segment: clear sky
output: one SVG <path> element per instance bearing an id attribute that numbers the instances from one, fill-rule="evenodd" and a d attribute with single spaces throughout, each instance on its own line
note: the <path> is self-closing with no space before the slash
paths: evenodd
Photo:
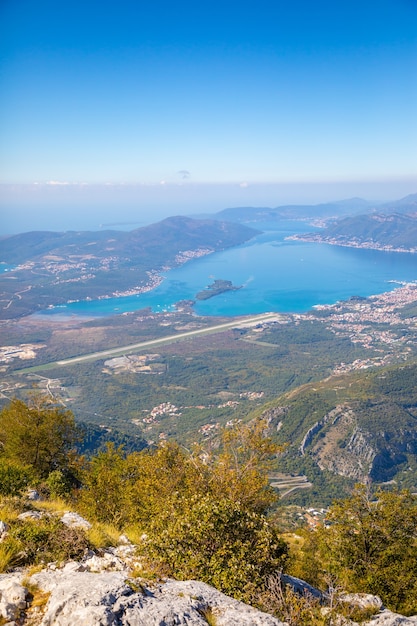
<path id="1" fill-rule="evenodd" d="M 16 229 L 16 220 L 45 216 L 51 216 L 53 210 L 96 211 L 105 206 L 104 222 L 130 218 L 135 206 L 135 220 L 151 214 L 219 209 L 235 204 L 276 205 L 291 202 L 314 202 L 358 195 L 377 200 L 392 199 L 417 191 L 417 0 L 215 0 L 205 1 L 129 0 L 0 0 L 1 183 L 4 230 Z M 119 207 L 119 213 L 112 218 L 112 210 Z"/>

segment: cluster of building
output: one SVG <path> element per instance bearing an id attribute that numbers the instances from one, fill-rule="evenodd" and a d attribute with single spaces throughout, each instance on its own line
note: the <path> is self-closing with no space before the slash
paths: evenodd
<path id="1" fill-rule="evenodd" d="M 200 249 L 192 250 L 180 251 L 175 258 L 175 262 L 178 264 L 183 264 L 189 261 L 200 257 L 205 256 L 214 252 L 213 248 L 198 248 Z"/>
<path id="2" fill-rule="evenodd" d="M 216 431 L 220 429 L 220 424 L 221 423 L 218 422 L 214 423 L 208 423 L 202 426 L 199 430 L 199 432 L 205 436 L 207 436 L 211 433 Z"/>
<path id="3" fill-rule="evenodd" d="M 370 249 L 388 252 L 405 253 L 417 253 L 417 246 L 394 246 L 390 244 L 382 244 L 372 239 L 366 240 L 355 237 L 351 237 L 347 238 L 341 235 L 333 237 L 324 235 L 320 233 L 309 233 L 304 235 L 297 234 L 287 237 L 288 240 L 294 240 L 319 243 L 324 243 L 344 247 L 348 247 L 360 249 Z"/>
<path id="4" fill-rule="evenodd" d="M 143 418 L 143 423 L 155 423 L 158 417 L 174 416 L 178 417 L 182 415 L 179 411 L 178 407 L 169 402 L 163 402 L 157 406 L 152 409 L 147 417 Z"/>
<path id="5" fill-rule="evenodd" d="M 106 297 L 122 297 L 126 296 L 137 295 L 150 291 L 158 286 L 163 280 L 163 279 L 157 271 L 152 270 L 146 272 L 148 278 L 145 284 L 135 286 L 126 290 L 120 290 L 113 292 L 111 296 Z"/>
<path id="6" fill-rule="evenodd" d="M 228 400 L 230 401 L 227 401 L 218 405 L 217 408 L 235 408 L 240 404 L 239 401 L 232 400 Z"/>
<path id="7" fill-rule="evenodd" d="M 27 360 L 35 358 L 37 354 L 37 350 L 46 347 L 45 344 L 22 344 L 15 346 L 0 346 L 0 363 L 10 364 L 15 359 Z"/>
<path id="8" fill-rule="evenodd" d="M 106 373 L 117 373 L 127 371 L 138 373 L 151 373 L 154 371 L 150 363 L 160 358 L 160 354 L 147 354 L 143 355 L 126 355 L 110 359 L 105 361 L 103 372 Z"/>
<path id="9" fill-rule="evenodd" d="M 319 311 L 325 311 L 330 313 L 324 317 L 311 314 L 294 316 L 298 321 L 308 319 L 325 323 L 327 328 L 339 336 L 348 337 L 353 342 L 365 348 L 383 352 L 384 356 L 377 359 L 359 359 L 350 364 L 341 364 L 338 373 L 378 365 L 384 365 L 389 362 L 394 352 L 398 354 L 401 349 L 405 356 L 410 350 L 408 343 L 417 341 L 417 333 L 403 332 L 417 330 L 417 323 L 414 317 L 402 314 L 402 309 L 408 305 L 417 305 L 417 283 L 407 283 L 392 291 L 366 298 L 354 298 L 346 302 L 342 302 L 332 305 L 319 305 L 314 308 Z M 387 346 L 393 349 L 387 351 Z"/>
<path id="10" fill-rule="evenodd" d="M 252 401 L 257 400 L 263 398 L 264 394 L 264 391 L 260 392 L 246 391 L 248 392 L 243 392 L 239 394 L 240 399 L 241 398 L 245 398 Z"/>

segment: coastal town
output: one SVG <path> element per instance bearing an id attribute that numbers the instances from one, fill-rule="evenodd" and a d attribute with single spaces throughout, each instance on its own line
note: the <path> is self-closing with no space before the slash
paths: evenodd
<path id="1" fill-rule="evenodd" d="M 321 243 L 338 246 L 360 249 L 368 249 L 386 252 L 405 253 L 409 253 L 413 254 L 417 253 L 417 246 L 413 245 L 396 245 L 389 243 L 384 243 L 373 238 L 339 235 L 334 236 L 325 234 L 320 232 L 313 232 L 315 233 L 295 234 L 291 235 L 286 238 L 288 240 Z M 326 222 L 320 222 L 313 225 L 322 227 L 328 224 Z M 373 219 L 377 219 L 376 215 Z"/>
<path id="2" fill-rule="evenodd" d="M 408 317 L 405 310 L 417 304 L 417 283 L 406 283 L 391 291 L 365 298 L 353 298 L 349 300 L 331 305 L 320 305 L 315 307 L 316 312 L 325 312 L 326 316 L 322 317 L 311 314 L 304 315 L 303 319 L 318 319 L 337 335 L 347 337 L 354 343 L 380 354 L 367 359 L 358 359 L 349 364 L 342 363 L 335 368 L 335 374 L 360 369 L 364 369 L 374 366 L 387 365 L 395 360 L 406 360 L 413 348 L 417 347 L 417 310 Z"/>

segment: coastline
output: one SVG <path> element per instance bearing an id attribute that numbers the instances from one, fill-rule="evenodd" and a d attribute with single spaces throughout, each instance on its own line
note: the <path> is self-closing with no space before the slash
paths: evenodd
<path id="1" fill-rule="evenodd" d="M 398 248 L 388 245 L 382 245 L 375 242 L 366 241 L 360 242 L 353 240 L 347 240 L 347 241 L 336 239 L 323 237 L 323 236 L 315 234 L 307 235 L 302 235 L 294 234 L 285 238 L 285 240 L 301 241 L 311 243 L 322 243 L 330 245 L 360 249 L 370 249 L 385 252 L 390 252 L 414 254 L 417 254 L 417 246 L 412 248 Z"/>

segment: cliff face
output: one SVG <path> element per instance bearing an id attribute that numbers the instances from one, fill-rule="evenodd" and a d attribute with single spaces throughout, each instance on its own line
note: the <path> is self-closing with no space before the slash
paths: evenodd
<path id="1" fill-rule="evenodd" d="M 364 481 L 371 473 L 373 466 L 373 462 L 377 454 L 375 450 L 371 433 L 364 431 L 359 427 L 355 414 L 349 406 L 339 406 L 323 417 L 321 436 L 316 439 L 311 438 L 309 451 L 321 470 L 327 470 L 335 474 L 360 481 Z"/>
<path id="2" fill-rule="evenodd" d="M 269 425 L 269 434 L 274 435 L 280 443 L 289 445 L 283 463 L 287 462 L 291 472 L 305 473 L 312 462 L 320 469 L 350 480 L 363 482 L 368 479 L 380 483 L 395 480 L 399 487 L 413 488 L 417 483 L 417 473 L 415 469 L 415 456 L 417 452 L 417 402 L 415 382 L 417 373 L 417 365 L 395 366 L 381 370 L 330 377 L 320 382 L 306 385 L 279 398 L 275 407 L 269 408 L 263 414 Z"/>

